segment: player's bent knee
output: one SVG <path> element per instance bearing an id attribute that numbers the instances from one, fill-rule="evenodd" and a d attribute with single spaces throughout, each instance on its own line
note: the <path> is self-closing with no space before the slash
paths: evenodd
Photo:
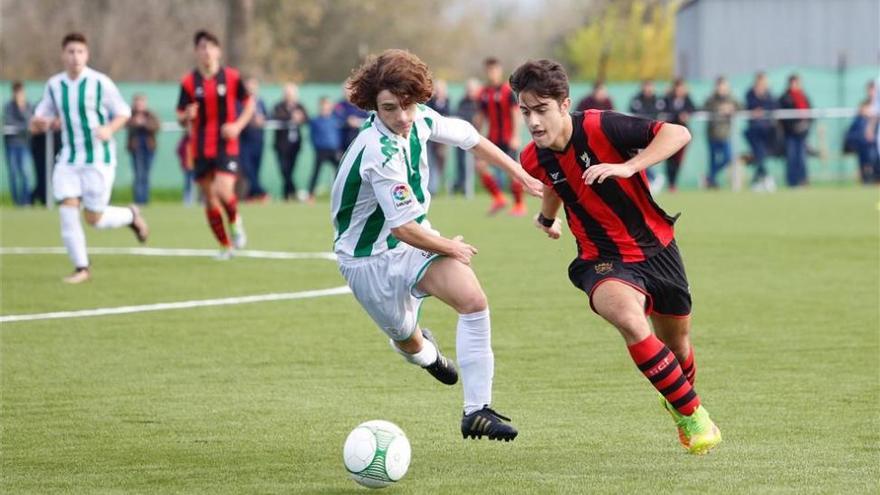
<path id="1" fill-rule="evenodd" d="M 85 221 L 91 226 L 95 226 L 100 220 L 103 214 L 99 213 L 87 212 L 85 214 Z"/>
<path id="2" fill-rule="evenodd" d="M 488 307 L 488 302 L 484 292 L 481 290 L 477 290 L 477 291 L 461 301 L 456 309 L 461 314 L 468 314 L 480 312 L 486 310 Z"/>

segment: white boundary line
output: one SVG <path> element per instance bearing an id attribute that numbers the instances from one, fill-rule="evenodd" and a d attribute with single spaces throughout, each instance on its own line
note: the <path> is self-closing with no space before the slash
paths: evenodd
<path id="1" fill-rule="evenodd" d="M 99 316 L 216 306 L 254 303 L 258 302 L 303 299 L 345 294 L 351 293 L 347 285 L 334 288 L 287 293 L 276 293 L 248 296 L 139 305 L 44 313 L 0 316 L 0 323 Z M 142 247 L 128 248 L 94 247 L 88 249 L 89 254 L 106 255 L 172 256 L 181 257 L 215 257 L 218 251 L 209 249 L 190 249 L 148 248 Z M 235 257 L 267 259 L 313 259 L 336 260 L 336 254 L 329 252 L 285 252 L 244 250 L 235 252 Z M 0 255 L 67 254 L 64 247 L 0 247 Z"/>
<path id="2" fill-rule="evenodd" d="M 350 289 L 346 285 L 333 288 L 287 293 L 273 293 L 249 296 L 199 300 L 106 308 L 100 308 L 85 310 L 0 316 L 0 323 L 54 319 L 87 317 L 180 309 L 254 303 L 259 302 L 304 299 L 346 294 L 350 293 Z"/>
<path id="3" fill-rule="evenodd" d="M 159 256 L 202 257 L 215 257 L 219 251 L 210 249 L 162 248 L 148 248 L 144 247 L 124 248 L 102 247 L 92 247 L 87 249 L 89 254 L 104 255 L 126 255 Z M 290 252 L 243 250 L 235 252 L 234 256 L 242 258 L 277 259 L 321 259 L 335 261 L 337 256 L 331 252 Z M 66 254 L 65 248 L 61 247 L 0 247 L 0 255 L 31 254 Z"/>

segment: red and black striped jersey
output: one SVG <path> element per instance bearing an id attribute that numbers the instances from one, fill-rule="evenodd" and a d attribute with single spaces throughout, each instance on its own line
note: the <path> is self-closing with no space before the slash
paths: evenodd
<path id="1" fill-rule="evenodd" d="M 562 152 L 537 148 L 534 142 L 530 142 L 521 154 L 520 160 L 525 170 L 553 190 L 562 199 L 569 227 L 576 240 L 579 257 L 586 260 L 619 260 L 625 262 L 643 261 L 659 252 L 672 241 L 674 234 L 673 225 L 675 220 L 656 204 L 650 193 L 645 172 L 641 171 L 627 179 L 611 179 L 589 185 L 585 184 L 581 174 L 592 164 L 616 164 L 625 162 L 649 144 L 664 123 L 609 111 L 591 110 L 572 114 L 573 130 L 570 141 Z"/>
<path id="2" fill-rule="evenodd" d="M 229 67 L 222 67 L 212 78 L 206 78 L 197 70 L 193 70 L 182 79 L 177 110 L 182 112 L 190 103 L 198 103 L 198 116 L 191 123 L 189 131 L 190 139 L 190 153 L 194 159 L 238 156 L 239 151 L 238 139 L 224 139 L 221 135 L 220 130 L 223 124 L 234 122 L 239 114 L 240 104 L 248 99 L 249 95 L 237 70 Z"/>
<path id="3" fill-rule="evenodd" d="M 483 88 L 480 97 L 480 108 L 488 122 L 489 133 L 487 137 L 490 141 L 497 145 L 507 146 L 510 142 L 513 135 L 513 125 L 514 113 L 517 107 L 516 97 L 508 83 L 497 86 L 487 86 Z"/>

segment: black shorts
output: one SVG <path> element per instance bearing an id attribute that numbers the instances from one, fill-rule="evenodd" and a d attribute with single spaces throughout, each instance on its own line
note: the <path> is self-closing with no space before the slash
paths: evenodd
<path id="1" fill-rule="evenodd" d="M 239 168 L 239 160 L 237 156 L 224 156 L 212 158 L 196 158 L 194 161 L 194 176 L 197 181 L 213 174 L 219 172 L 237 175 Z"/>
<path id="2" fill-rule="evenodd" d="M 578 258 L 569 265 L 569 278 L 574 285 L 588 294 L 591 298 L 590 305 L 595 313 L 592 301 L 592 293 L 602 283 L 611 280 L 615 280 L 627 284 L 646 295 L 645 309 L 646 314 L 656 314 L 661 316 L 686 317 L 691 313 L 692 301 L 682 259 L 674 239 L 668 246 L 655 255 L 641 262 L 625 263 L 618 261 L 605 261 L 599 260 L 589 261 Z"/>

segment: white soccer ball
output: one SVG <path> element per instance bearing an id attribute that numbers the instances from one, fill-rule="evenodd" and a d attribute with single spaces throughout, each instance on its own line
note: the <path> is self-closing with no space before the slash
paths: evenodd
<path id="1" fill-rule="evenodd" d="M 359 484 L 371 488 L 382 488 L 393 484 L 401 479 L 407 471 L 411 458 L 411 446 L 404 432 L 393 423 L 382 420 L 372 420 L 361 424 L 351 431 L 345 442 L 343 452 L 343 460 L 350 477 Z"/>

